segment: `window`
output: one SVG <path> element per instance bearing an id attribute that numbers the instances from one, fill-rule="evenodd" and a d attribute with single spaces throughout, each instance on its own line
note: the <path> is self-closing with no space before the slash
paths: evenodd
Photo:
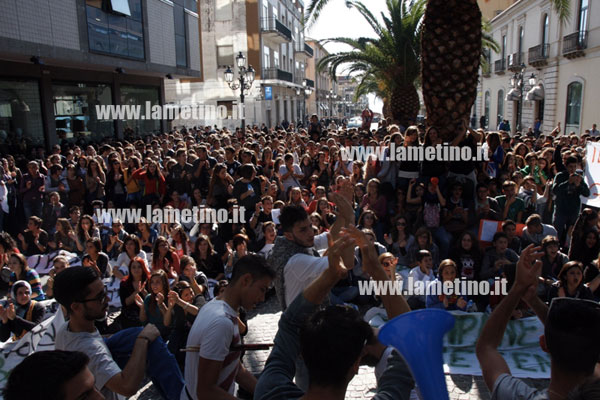
<path id="1" fill-rule="evenodd" d="M 113 104 L 111 86 L 104 84 L 74 83 L 53 83 L 52 89 L 54 113 L 59 139 L 71 140 L 75 141 L 81 139 L 87 142 L 92 141 L 97 142 L 107 138 L 114 138 L 114 124 L 112 120 L 101 120 L 96 113 L 96 106 Z"/>
<path id="2" fill-rule="evenodd" d="M 524 29 L 521 25 L 521 27 L 519 27 L 518 49 L 518 58 L 519 56 L 520 58 L 523 51 L 524 33 Z M 524 61 L 520 59 L 517 61 L 521 62 Z"/>
<path id="3" fill-rule="evenodd" d="M 501 54 L 503 62 L 503 64 L 506 59 L 506 53 L 507 43 L 507 39 L 506 35 L 502 35 L 501 52 Z"/>
<path id="4" fill-rule="evenodd" d="M 144 59 L 144 40 L 142 14 L 142 5 L 141 0 L 129 0 L 128 5 L 129 16 L 119 15 L 102 9 L 102 1 L 92 0 L 87 0 L 86 12 L 87 16 L 89 49 L 94 52 L 106 53 L 117 56 L 139 59 Z M 122 4 L 119 4 L 120 9 L 124 9 Z"/>
<path id="5" fill-rule="evenodd" d="M 217 46 L 217 59 L 218 67 L 225 67 L 229 66 L 234 67 L 234 62 L 233 45 L 225 45 L 223 46 Z"/>
<path id="6" fill-rule="evenodd" d="M 0 80 L 0 144 L 3 150 L 8 152 L 19 147 L 21 141 L 24 137 L 28 140 L 30 140 L 32 145 L 44 145 L 44 131 L 42 121 L 42 116 L 39 86 L 37 81 L 31 80 Z"/>
<path id="7" fill-rule="evenodd" d="M 569 132 L 574 131 L 578 134 L 580 127 L 581 108 L 582 100 L 582 95 L 583 87 L 582 83 L 578 82 L 572 82 L 567 89 L 567 100 L 565 132 Z"/>
<path id="8" fill-rule="evenodd" d="M 270 48 L 265 46 L 263 51 L 264 55 L 263 66 L 265 69 L 270 68 Z"/>
<path id="9" fill-rule="evenodd" d="M 128 0 L 110 0 L 109 3 L 110 11 L 124 15 L 129 16 L 131 16 L 131 13 Z"/>
<path id="10" fill-rule="evenodd" d="M 233 116 L 233 101 L 217 101 L 217 107 L 223 106 L 226 107 L 227 111 L 227 116 L 228 118 L 232 118 Z"/>
<path id="11" fill-rule="evenodd" d="M 585 39 L 588 21 L 588 0 L 580 0 L 579 15 L 578 25 L 579 37 L 579 42 L 580 44 L 584 43 Z"/>
<path id="12" fill-rule="evenodd" d="M 544 14 L 543 20 L 542 31 L 542 37 L 543 53 L 542 55 L 546 57 L 548 54 L 547 55 L 546 45 L 548 44 L 549 40 L 549 18 L 548 14 Z"/>
<path id="13" fill-rule="evenodd" d="M 274 66 L 275 68 L 279 68 L 279 53 L 278 51 L 274 51 L 273 54 Z"/>
<path id="14" fill-rule="evenodd" d="M 490 109 L 491 96 L 489 91 L 488 90 L 485 94 L 485 99 L 484 106 L 485 108 L 484 113 L 486 120 L 486 127 L 487 127 L 489 123 Z"/>
<path id="15" fill-rule="evenodd" d="M 159 87 L 144 86 L 120 85 L 121 99 L 121 104 L 126 105 L 140 105 L 141 109 L 141 115 L 146 115 L 146 102 L 149 102 L 152 106 L 160 104 L 159 99 Z M 132 136 L 138 137 L 161 132 L 161 127 L 160 120 L 154 119 L 133 119 L 129 120 L 124 120 L 123 123 L 125 138 Z"/>
<path id="16" fill-rule="evenodd" d="M 184 7 L 176 1 L 173 8 L 174 15 L 175 35 L 176 64 L 176 66 L 183 67 L 187 67 L 187 57 L 186 34 L 186 25 Z"/>
<path id="17" fill-rule="evenodd" d="M 497 124 L 499 125 L 502 121 L 504 118 L 504 90 L 500 90 L 498 91 L 497 104 Z"/>

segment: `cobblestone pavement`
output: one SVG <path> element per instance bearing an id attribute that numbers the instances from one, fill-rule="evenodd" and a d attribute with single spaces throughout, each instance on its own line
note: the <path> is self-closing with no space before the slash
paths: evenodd
<path id="1" fill-rule="evenodd" d="M 272 343 L 276 333 L 281 312 L 276 297 L 272 297 L 255 310 L 249 313 L 248 319 L 249 332 L 245 339 L 246 343 Z M 482 378 L 466 375 L 446 375 L 446 381 L 450 395 L 450 400 L 463 400 L 490 399 L 490 394 Z M 346 399 L 369 399 L 374 395 L 376 384 L 373 368 L 369 367 L 361 367 L 358 375 L 351 381 L 346 394 Z M 261 373 L 270 351 L 253 351 L 245 353 L 244 364 L 254 374 Z M 133 399 L 145 400 L 159 398 L 151 383 L 147 383 Z M 524 380 L 531 386 L 539 388 L 547 387 L 548 380 L 532 379 Z"/>

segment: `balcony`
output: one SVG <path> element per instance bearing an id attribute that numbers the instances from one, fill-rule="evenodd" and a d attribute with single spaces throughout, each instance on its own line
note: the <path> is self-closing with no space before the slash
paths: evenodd
<path id="1" fill-rule="evenodd" d="M 547 65 L 547 60 L 549 57 L 549 44 L 542 44 L 537 46 L 536 46 L 529 49 L 528 60 L 529 64 L 535 67 L 539 67 Z"/>
<path id="2" fill-rule="evenodd" d="M 564 37 L 563 40 L 563 47 L 562 54 L 567 58 L 574 58 L 581 57 L 585 55 L 584 51 L 587 47 L 587 31 L 578 31 Z"/>
<path id="3" fill-rule="evenodd" d="M 289 72 L 282 70 L 278 68 L 267 68 L 262 70 L 262 80 L 278 80 L 285 81 L 293 83 L 293 74 Z"/>
<path id="4" fill-rule="evenodd" d="M 521 70 L 521 67 L 524 62 L 524 55 L 522 52 L 518 52 L 512 54 L 508 56 L 508 69 L 513 72 L 517 72 Z"/>
<path id="5" fill-rule="evenodd" d="M 309 79 L 306 79 L 307 84 L 308 85 L 306 86 L 314 89 L 315 85 L 314 81 Z"/>
<path id="6" fill-rule="evenodd" d="M 299 58 L 305 60 L 309 58 L 313 58 L 314 52 L 313 48 L 309 45 L 305 43 L 296 43 L 294 51 L 295 51 L 295 56 Z"/>
<path id="7" fill-rule="evenodd" d="M 504 58 L 495 61 L 494 66 L 494 72 L 499 75 L 501 75 L 505 73 L 506 67 L 506 63 Z"/>
<path id="8" fill-rule="evenodd" d="M 261 22 L 261 30 L 263 37 L 270 45 L 275 46 L 288 42 L 292 41 L 292 31 L 288 28 L 275 17 L 271 17 L 269 18 L 263 18 Z"/>

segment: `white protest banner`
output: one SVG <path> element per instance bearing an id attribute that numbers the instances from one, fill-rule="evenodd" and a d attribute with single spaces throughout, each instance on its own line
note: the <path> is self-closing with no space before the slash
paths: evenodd
<path id="1" fill-rule="evenodd" d="M 543 333 L 544 327 L 535 316 L 509 321 L 502 341 L 499 350 L 510 368 L 512 376 L 545 379 L 550 378 L 550 356 L 539 347 L 539 338 Z M 481 376 L 482 372 L 475 351 L 475 346 L 480 333 L 488 317 L 487 313 L 467 313 L 459 311 L 452 312 L 455 317 L 455 324 L 452 330 L 445 335 L 443 355 L 445 372 L 451 374 L 460 374 Z M 382 308 L 382 312 L 375 312 L 371 309 L 365 316 L 371 326 L 379 327 L 388 320 Z"/>
<path id="2" fill-rule="evenodd" d="M 588 142 L 586 146 L 586 155 L 585 159 L 586 163 L 585 176 L 585 180 L 590 190 L 590 197 L 581 197 L 582 203 L 594 207 L 600 207 L 600 143 L 594 142 Z"/>
<path id="3" fill-rule="evenodd" d="M 30 354 L 37 351 L 54 350 L 56 333 L 65 321 L 61 308 L 59 307 L 56 313 L 51 317 L 36 326 L 29 332 L 22 337 L 19 341 L 15 342 L 10 341 L 5 343 L 0 343 L 0 388 L 4 388 L 6 381 L 11 370 Z"/>
<path id="4" fill-rule="evenodd" d="M 80 260 L 75 253 L 68 252 L 64 250 L 59 250 L 48 254 L 36 255 L 31 256 L 27 258 L 28 265 L 31 269 L 35 269 L 39 275 L 48 275 L 53 267 L 53 261 L 58 255 L 65 257 L 69 262 L 71 266 L 76 266 L 80 265 Z"/>
<path id="5" fill-rule="evenodd" d="M 511 371 L 512 375 L 517 377 L 540 378 L 550 378 L 550 356 L 539 347 L 539 337 L 543 334 L 544 328 L 540 321 L 535 317 L 530 317 L 509 321 L 502 341 L 499 348 Z M 451 312 L 455 317 L 455 324 L 453 328 L 444 338 L 444 366 L 445 372 L 453 374 L 480 375 L 482 374 L 475 352 L 475 346 L 480 333 L 488 317 L 486 313 L 466 313 L 459 311 Z"/>

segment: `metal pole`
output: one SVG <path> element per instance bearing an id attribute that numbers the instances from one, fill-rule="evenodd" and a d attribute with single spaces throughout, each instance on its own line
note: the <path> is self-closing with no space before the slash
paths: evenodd
<path id="1" fill-rule="evenodd" d="M 245 83 L 244 78 L 242 73 L 240 73 L 240 79 L 239 77 L 240 83 L 240 90 L 241 110 L 242 114 L 241 129 L 243 134 L 245 135 L 245 115 L 244 102 L 245 98 L 244 93 L 244 85 Z"/>

